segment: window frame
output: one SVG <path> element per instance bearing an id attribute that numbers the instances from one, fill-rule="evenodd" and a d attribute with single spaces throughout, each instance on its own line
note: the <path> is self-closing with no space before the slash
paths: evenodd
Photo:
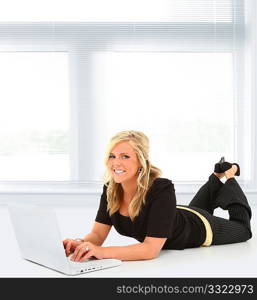
<path id="1" fill-rule="evenodd" d="M 67 182 L 55 181 L 40 182 L 26 181 L 0 182 L 1 193 L 84 193 L 99 192 L 101 188 L 101 182 L 91 180 L 93 172 L 93 161 L 86 157 L 91 157 L 94 145 L 94 123 L 92 111 L 93 107 L 90 88 L 90 57 L 91 53 L 97 51 L 135 51 L 139 52 L 168 51 L 205 51 L 214 51 L 210 44 L 205 45 L 205 40 L 199 40 L 199 32 L 194 33 L 198 43 L 189 42 L 180 46 L 166 42 L 167 35 L 162 36 L 164 43 L 160 43 L 159 35 L 160 29 L 165 28 L 166 34 L 180 24 L 158 22 L 154 23 L 111 23 L 90 22 L 86 23 L 63 23 L 59 24 L 45 23 L 14 23 L 5 24 L 5 31 L 10 32 L 10 37 L 5 41 L 1 41 L 0 51 L 64 51 L 69 53 L 71 125 L 70 123 L 71 141 L 71 174 L 72 180 Z M 217 38 L 216 51 L 231 51 L 234 46 L 233 54 L 235 67 L 234 76 L 236 89 L 234 90 L 236 105 L 242 104 L 238 99 L 244 95 L 241 70 L 246 70 L 245 60 L 246 50 L 243 45 L 231 45 L 234 40 L 224 40 L 223 32 L 229 32 L 231 25 L 224 23 L 219 24 L 215 33 Z M 256 108 L 255 100 L 256 96 L 255 82 L 256 78 L 256 59 L 255 55 L 256 45 L 256 39 L 254 35 L 256 31 L 256 22 L 254 21 L 250 44 L 251 57 L 250 61 L 255 64 L 251 72 L 251 93 L 249 99 L 252 110 L 251 136 L 252 144 L 251 162 L 256 163 L 256 148 L 256 133 L 257 123 L 254 112 Z M 235 128 L 237 136 L 235 144 L 236 155 L 239 160 L 243 162 L 243 149 L 240 142 L 243 138 L 243 131 L 240 122 L 245 119 L 240 113 L 239 106 L 237 106 L 238 122 Z M 203 182 L 187 182 L 175 182 L 177 192 L 183 194 L 192 194 Z M 257 170 L 254 170 L 250 182 L 241 182 L 248 192 L 257 193 Z M 192 32 L 192 26 L 201 27 L 204 33 L 213 24 L 192 24 L 188 23 L 183 26 L 188 28 L 188 32 Z M 139 43 L 140 37 L 144 39 L 144 43 Z M 152 43 L 155 38 L 157 43 Z M 135 41 L 135 33 L 138 33 Z M 243 170 L 245 165 L 241 164 Z M 39 34 L 42 38 L 38 38 Z M 191 43 L 190 50 L 188 48 Z"/>

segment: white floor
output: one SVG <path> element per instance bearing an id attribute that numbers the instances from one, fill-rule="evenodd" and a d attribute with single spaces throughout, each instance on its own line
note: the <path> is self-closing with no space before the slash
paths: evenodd
<path id="1" fill-rule="evenodd" d="M 170 277 L 225 277 L 229 278 L 238 277 L 257 277 L 257 210 L 256 206 L 253 210 L 252 226 L 253 238 L 245 243 L 180 250 L 163 250 L 157 259 L 146 261 L 142 261 L 122 262 L 122 265 L 117 267 L 89 273 L 77 276 L 78 277 Z M 20 255 L 19 250 L 9 216 L 6 206 L 0 207 L 0 234 L 1 238 L 0 257 L 0 277 L 68 277 L 60 273 L 22 259 Z M 73 238 L 84 236 L 90 229 L 96 213 L 95 209 L 83 207 L 64 207 L 56 209 L 62 237 L 62 239 L 69 237 Z M 136 240 L 119 235 L 113 228 L 110 234 L 104 245 L 108 246 L 113 245 L 127 245 L 137 243 Z M 219 216 L 226 217 L 228 212 L 219 210 L 215 214 Z"/>

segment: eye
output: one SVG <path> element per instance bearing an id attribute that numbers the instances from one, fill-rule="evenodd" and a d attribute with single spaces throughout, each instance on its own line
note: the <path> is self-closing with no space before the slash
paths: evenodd
<path id="1" fill-rule="evenodd" d="M 126 159 L 131 158 L 127 155 L 124 155 L 121 157 Z M 111 155 L 110 153 L 109 158 L 115 158 L 115 157 L 112 153 Z"/>

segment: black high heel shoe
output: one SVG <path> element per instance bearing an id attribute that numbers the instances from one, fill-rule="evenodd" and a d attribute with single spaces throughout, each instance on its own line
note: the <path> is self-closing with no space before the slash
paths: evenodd
<path id="1" fill-rule="evenodd" d="M 221 170 L 221 165 L 224 161 L 225 163 L 225 158 L 223 157 L 222 156 L 219 162 L 215 164 L 214 172 L 217 173 L 223 173 L 222 168 Z"/>
<path id="2" fill-rule="evenodd" d="M 224 157 L 222 157 L 219 162 L 215 164 L 214 172 L 219 173 L 223 173 L 232 167 L 232 165 L 236 165 L 237 167 L 238 168 L 236 174 L 235 172 L 235 176 L 240 176 L 240 166 L 236 163 L 232 163 L 226 162 Z"/>

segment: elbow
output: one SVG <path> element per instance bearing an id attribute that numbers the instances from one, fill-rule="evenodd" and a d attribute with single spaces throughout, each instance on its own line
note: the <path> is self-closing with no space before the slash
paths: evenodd
<path id="1" fill-rule="evenodd" d="M 143 260 L 151 260 L 157 258 L 159 256 L 161 249 L 158 247 L 149 243 L 143 242 L 142 245 L 143 248 L 142 257 Z"/>
<path id="2" fill-rule="evenodd" d="M 160 251 L 156 252 L 156 250 L 151 257 L 150 259 L 153 259 L 158 258 L 158 257 L 160 253 Z"/>
<path id="3" fill-rule="evenodd" d="M 145 255 L 143 259 L 148 260 L 152 260 L 158 258 L 158 257 L 160 253 L 160 251 L 152 250 L 152 249 L 148 251 L 147 250 L 147 255 Z"/>

